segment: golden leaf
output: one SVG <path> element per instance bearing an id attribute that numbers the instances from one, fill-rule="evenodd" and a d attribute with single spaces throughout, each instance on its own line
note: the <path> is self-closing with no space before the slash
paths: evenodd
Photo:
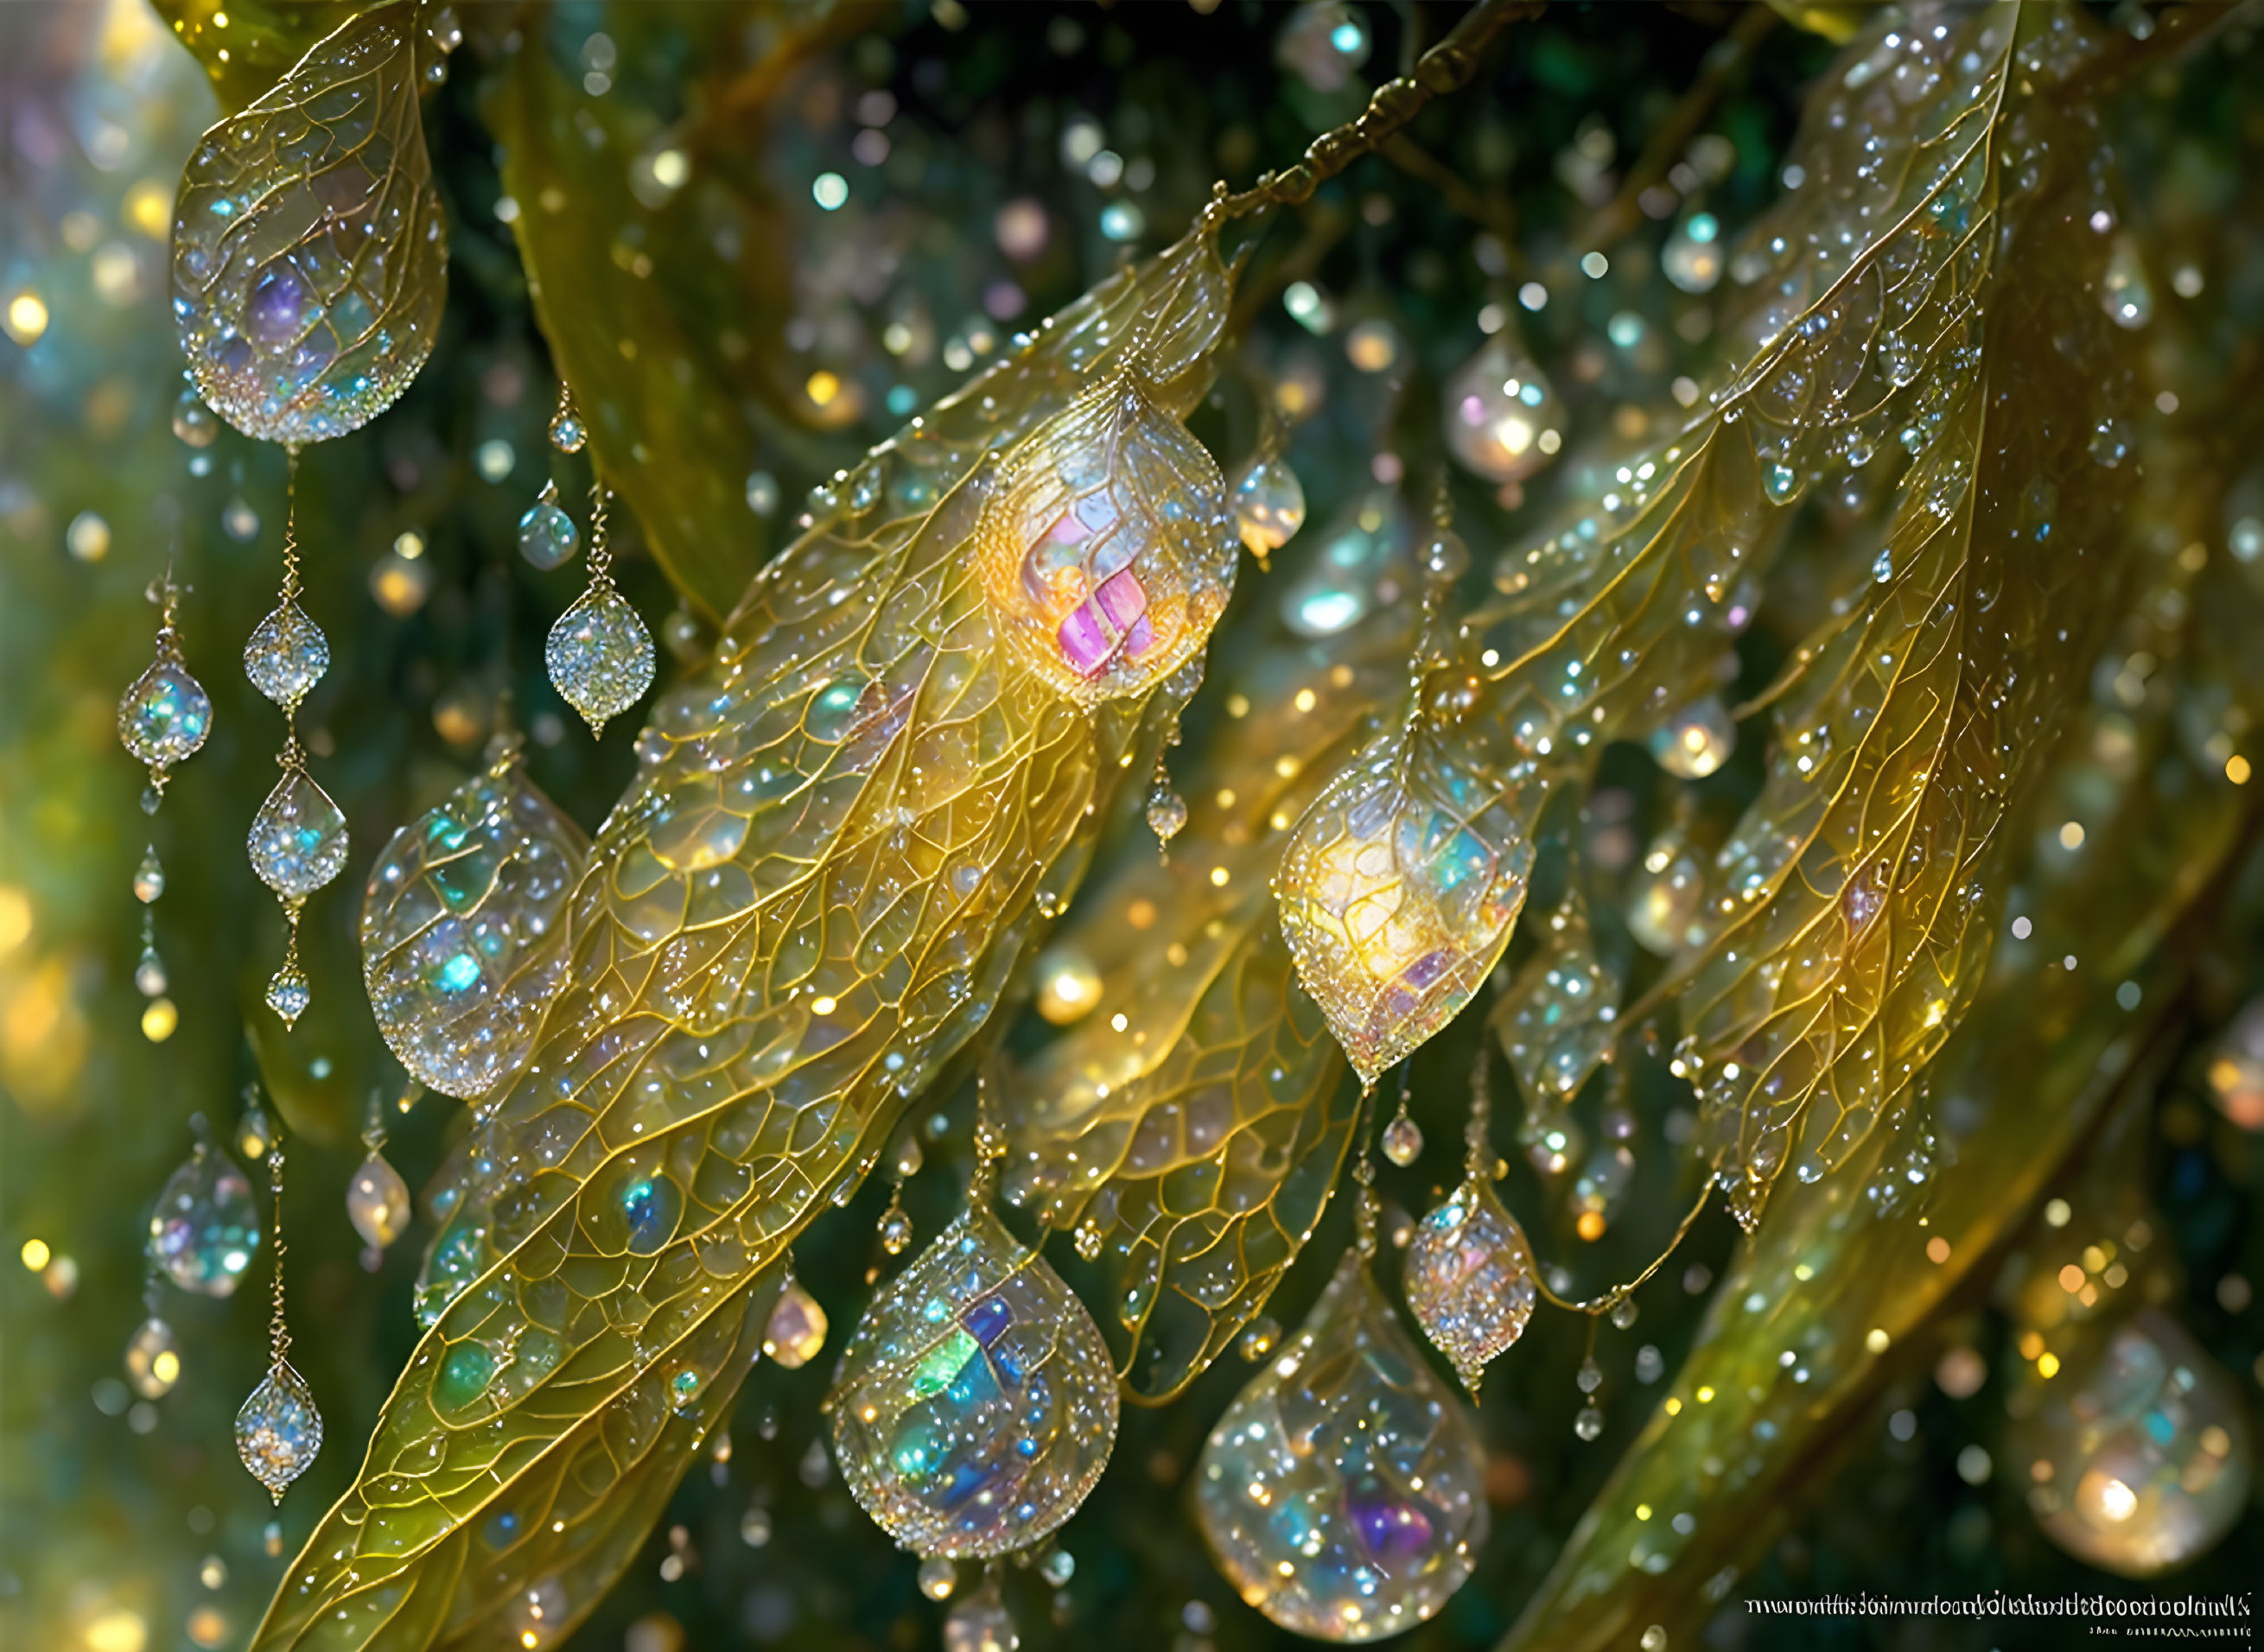
<path id="1" fill-rule="evenodd" d="M 857 1185 L 905 1104 L 985 1020 L 1040 910 L 1062 900 L 1111 791 L 1192 690 L 1194 667 L 1091 707 L 1065 698 L 1013 648 L 976 566 L 978 522 L 998 472 L 1063 407 L 1138 364 L 1161 411 L 1176 419 L 1205 389 L 1230 286 L 1208 222 L 1150 265 L 1114 278 L 1051 322 L 1030 344 L 872 453 L 808 534 L 756 579 L 704 671 L 661 702 L 642 739 L 640 775 L 606 823 L 575 901 L 570 987 L 551 1005 L 529 1067 L 482 1118 L 419 1295 L 428 1330 L 386 1407 L 357 1484 L 319 1525 L 260 1630 L 256 1646 L 419 1644 L 442 1621 L 472 1625 L 490 1602 L 531 1594 L 545 1602 L 545 1635 L 571 1628 L 631 1548 L 631 1518 L 667 1480 L 673 1400 L 733 1387 L 744 1369 L 756 1282 L 810 1218 Z M 549 1485 L 570 1487 L 577 1512 L 562 1538 L 483 1555 L 475 1532 Z"/>
<path id="2" fill-rule="evenodd" d="M 446 244 L 420 120 L 418 43 L 413 33 L 413 8 L 404 1 L 359 14 L 314 46 L 278 85 L 206 132 L 185 171 L 176 212 L 171 263 L 177 330 L 196 386 L 212 408 L 246 435 L 294 446 L 354 431 L 393 403 L 430 355 L 446 298 Z"/>

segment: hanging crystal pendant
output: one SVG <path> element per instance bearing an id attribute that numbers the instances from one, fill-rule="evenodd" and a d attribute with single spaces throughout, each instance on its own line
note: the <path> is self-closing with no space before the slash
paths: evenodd
<path id="1" fill-rule="evenodd" d="M 586 445 L 587 432 L 566 385 L 561 381 L 559 403 L 547 432 L 551 444 L 561 452 L 570 454 L 580 453 Z"/>
<path id="2" fill-rule="evenodd" d="M 390 1246 L 406 1228 L 411 1214 L 410 1195 L 404 1181 L 377 1148 L 372 1148 L 349 1184 L 345 1202 L 351 1222 L 366 1244 L 381 1251 Z"/>
<path id="3" fill-rule="evenodd" d="M 498 735 L 489 748 L 486 770 L 394 837 L 371 872 L 359 923 L 364 977 L 373 1011 L 388 1045 L 413 1076 L 445 1094 L 468 1099 L 487 1093 L 516 1069 L 531 1048 L 542 1012 L 560 983 L 567 961 L 568 903 L 589 854 L 588 838 L 531 782 L 516 735 Z"/>
<path id="4" fill-rule="evenodd" d="M 344 867 L 349 849 L 345 817 L 320 786 L 295 762 L 291 762 L 255 817 L 246 843 L 252 867 L 262 881 L 283 897 L 302 899 L 330 883 Z"/>
<path id="5" fill-rule="evenodd" d="M 591 546 L 588 560 L 591 583 L 555 623 L 546 642 L 546 667 L 554 687 L 599 735 L 606 721 L 634 706 L 652 685 L 657 655 L 651 634 L 635 609 L 619 593 L 612 580 L 605 522 L 610 493 L 600 485 L 594 489 Z"/>
<path id="6" fill-rule="evenodd" d="M 322 1419 L 308 1385 L 287 1359 L 273 1359 L 265 1379 L 242 1405 L 235 1421 L 235 1437 L 239 1455 L 248 1471 L 266 1488 L 278 1503 L 285 1489 L 303 1473 L 318 1453 L 324 1436 Z"/>
<path id="7" fill-rule="evenodd" d="M 766 1322 L 762 1352 L 785 1369 L 799 1369 L 823 1350 L 830 1322 L 823 1307 L 796 1281 L 789 1277 L 773 1304 Z"/>
<path id="8" fill-rule="evenodd" d="M 292 596 L 287 596 L 258 624 L 243 650 L 246 676 L 263 696 L 287 711 L 294 709 L 326 673 L 331 658 L 326 635 Z"/>
<path id="9" fill-rule="evenodd" d="M 1496 1196 L 1490 1176 L 1474 1170 L 1458 1189 L 1424 1219 L 1409 1247 L 1404 1270 L 1408 1305 L 1427 1337 L 1444 1353 L 1475 1397 L 1487 1364 L 1515 1343 L 1531 1319 L 1537 1296 L 1534 1258 L 1523 1230 Z"/>
<path id="10" fill-rule="evenodd" d="M 1145 806 L 1145 820 L 1161 847 L 1165 847 L 1185 828 L 1188 816 L 1187 804 L 1159 769 Z"/>
<path id="11" fill-rule="evenodd" d="M 1215 1561 L 1246 1603 L 1291 1632 L 1332 1641 L 1368 1641 L 1398 1634 L 1433 1616 L 1468 1577 L 1488 1529 L 1484 1454 L 1470 1413 L 1433 1374 L 1400 1327 L 1358 1247 L 1351 1250 L 1300 1331 L 1241 1391 L 1207 1439 L 1195 1475 L 1197 1515 Z"/>
<path id="12" fill-rule="evenodd" d="M 124 1358 L 129 1385 L 139 1397 L 150 1401 L 163 1397 L 178 1381 L 180 1367 L 177 1339 L 170 1325 L 153 1312 L 142 1322 L 129 1340 Z"/>
<path id="13" fill-rule="evenodd" d="M 179 1288 L 211 1297 L 227 1297 L 235 1291 L 259 1244 L 259 1219 L 248 1179 L 225 1151 L 200 1140 L 191 1157 L 176 1170 L 162 1189 L 149 1226 L 148 1257 Z"/>
<path id="14" fill-rule="evenodd" d="M 519 524 L 519 547 L 524 558 L 534 568 L 548 571 L 570 561 L 579 549 L 579 530 L 561 505 L 555 480 L 547 482 L 536 503 L 523 514 Z"/>
<path id="15" fill-rule="evenodd" d="M 1649 743 L 1655 759 L 1665 772 L 1682 779 L 1701 779 L 1717 772 L 1736 750 L 1738 728 L 1719 694 L 1707 694 L 1682 707 L 1651 735 Z"/>
<path id="16" fill-rule="evenodd" d="M 640 615 L 606 576 L 594 581 L 554 625 L 547 641 L 545 657 L 549 677 L 560 694 L 589 724 L 594 735 L 600 735 L 606 721 L 634 706 L 653 684 L 657 656 L 651 636 Z"/>
<path id="17" fill-rule="evenodd" d="M 154 812 L 154 797 L 161 797 L 171 769 L 200 749 L 210 734 L 213 710 L 207 692 L 185 668 L 175 625 L 178 593 L 169 574 L 160 586 L 152 586 L 153 599 L 162 602 L 163 612 L 153 662 L 126 692 L 119 703 L 117 721 L 120 740 L 131 754 L 148 767 L 150 794 L 144 801 L 145 810 Z"/>
<path id="18" fill-rule="evenodd" d="M 1394 1165 L 1403 1168 L 1410 1166 L 1420 1156 L 1424 1145 L 1424 1136 L 1420 1128 L 1408 1113 L 1404 1100 L 1399 1111 L 1381 1133 L 1381 1145 L 1383 1154 Z"/>
<path id="19" fill-rule="evenodd" d="M 147 850 L 134 873 L 133 887 L 136 898 L 145 904 L 152 903 L 161 897 L 165 888 L 165 873 L 152 844 Z"/>
<path id="20" fill-rule="evenodd" d="M 1448 450 L 1468 471 L 1498 484 L 1519 482 L 1547 465 L 1560 447 L 1566 422 L 1564 408 L 1545 374 L 1505 325 L 1458 371 L 1446 386 L 1443 420 Z"/>
<path id="21" fill-rule="evenodd" d="M 1037 1252 L 1022 1248 L 978 1199 L 873 1301 L 846 1348 L 829 1400 L 836 1457 L 848 1487 L 867 1513 L 901 1544 L 925 1556 L 990 1557 L 1032 1545 L 1067 1520 L 1097 1482 L 1114 1441 L 1118 1388 L 1105 1341 L 1081 1302 Z"/>
<path id="22" fill-rule="evenodd" d="M 1306 504 L 1301 482 L 1285 459 L 1261 449 L 1237 474 L 1229 489 L 1229 498 L 1240 540 L 1266 567 L 1271 552 L 1279 548 L 1297 533 L 1306 518 Z"/>

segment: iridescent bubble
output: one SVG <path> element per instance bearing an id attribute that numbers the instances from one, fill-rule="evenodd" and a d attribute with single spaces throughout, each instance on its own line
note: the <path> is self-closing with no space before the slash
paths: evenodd
<path id="1" fill-rule="evenodd" d="M 1295 535 L 1306 519 L 1306 504 L 1302 483 L 1285 459 L 1261 452 L 1244 465 L 1230 486 L 1229 499 L 1242 543 L 1264 563 L 1268 555 Z"/>
<path id="2" fill-rule="evenodd" d="M 350 1220 L 365 1243 L 381 1251 L 390 1245 L 406 1229 L 410 1215 L 410 1198 L 406 1184 L 379 1150 L 373 1148 L 349 1183 L 345 1202 Z"/>
<path id="3" fill-rule="evenodd" d="M 1719 694 L 1708 694 L 1681 708 L 1651 735 L 1650 746 L 1655 759 L 1665 771 L 1683 779 L 1702 778 L 1716 773 L 1735 751 L 1738 729 Z"/>
<path id="4" fill-rule="evenodd" d="M 2047 1535 L 2084 1562 L 2130 1577 L 2149 1577 L 2189 1562 L 2216 1546 L 2246 1511 L 2252 1474 L 2251 1433 L 2239 1386 L 2173 1319 L 2149 1308 L 2122 1322 L 2090 1321 L 2056 1377 L 2028 1396 L 2035 1408 L 2018 1424 L 2013 1460 L 2027 1465 L 2028 1503 Z"/>
<path id="5" fill-rule="evenodd" d="M 129 1384 L 139 1397 L 153 1401 L 169 1393 L 179 1377 L 180 1362 L 176 1335 L 166 1322 L 152 1314 L 141 1323 L 129 1341 L 124 1357 Z"/>
<path id="6" fill-rule="evenodd" d="M 1087 1311 L 1039 1254 L 1023 1248 L 980 1206 L 965 1212 L 874 1300 L 845 1350 L 831 1397 L 834 1446 L 844 1478 L 862 1507 L 899 1542 L 922 1554 L 985 1558 L 1032 1546 L 1067 1520 L 1097 1482 L 1114 1443 L 1118 1409 L 1117 1381 L 1106 1344 Z"/>
<path id="7" fill-rule="evenodd" d="M 1442 418 L 1448 448 L 1457 461 L 1475 475 L 1498 484 L 1522 480 L 1548 464 L 1561 445 L 1566 421 L 1564 408 L 1546 375 L 1506 328 L 1489 339 L 1447 383 Z"/>
<path id="8" fill-rule="evenodd" d="M 1468 1578 L 1488 1528 L 1484 1453 L 1469 1412 L 1433 1374 L 1400 1327 L 1358 1250 L 1351 1250 L 1300 1331 L 1242 1390 L 1208 1437 L 1196 1469 L 1196 1508 L 1215 1560 L 1245 1602 L 1291 1632 L 1333 1641 L 1364 1641 L 1398 1634 L 1434 1615 Z"/>
<path id="9" fill-rule="evenodd" d="M 555 481 L 547 482 L 536 504 L 522 515 L 519 525 L 519 546 L 522 555 L 533 567 L 548 571 L 569 562 L 579 549 L 579 530 L 559 504 Z"/>
<path id="10" fill-rule="evenodd" d="M 389 1047 L 413 1076 L 443 1093 L 468 1099 L 486 1093 L 518 1069 L 531 1047 L 543 1011 L 559 986 L 567 963 L 568 902 L 589 854 L 588 838 L 531 782 L 515 742 L 505 738 L 491 748 L 489 768 L 394 836 L 373 868 L 365 893 L 360 927 L 364 978 L 375 1018 Z"/>
<path id="11" fill-rule="evenodd" d="M 260 1219 L 247 1177 L 224 1151 L 200 1141 L 189 1159 L 178 1167 L 163 1187 L 149 1221 L 148 1248 L 149 1257 L 180 1289 L 221 1298 L 232 1294 L 260 1243 Z"/>

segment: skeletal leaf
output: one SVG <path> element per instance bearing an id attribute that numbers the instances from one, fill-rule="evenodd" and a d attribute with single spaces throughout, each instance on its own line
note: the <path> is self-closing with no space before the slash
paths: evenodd
<path id="1" fill-rule="evenodd" d="M 204 134 L 184 174 L 174 223 L 171 264 L 176 327 L 196 386 L 212 408 L 248 435 L 294 446 L 356 430 L 393 403 L 431 353 L 446 296 L 446 232 L 425 148 L 419 109 L 420 62 L 439 63 L 440 48 L 417 38 L 411 5 L 395 3 L 356 15 L 314 46 L 279 83 Z"/>
<path id="2" fill-rule="evenodd" d="M 2107 692 L 2083 711 L 2006 840 L 2042 845 L 2072 797 L 2114 801 L 2093 822 L 2095 854 L 2035 853 L 2010 863 L 2037 927 L 2025 943 L 1999 949 L 1967 1016 L 1929 1069 L 1947 1150 L 1921 1183 L 1911 1179 L 1920 1112 L 1861 1142 L 1839 1173 L 1778 1191 L 1762 1243 L 1748 1243 L 1717 1290 L 1714 1309 L 1668 1395 L 1599 1495 L 1506 1644 L 1509 1652 L 1593 1652 L 1629 1644 L 1651 1624 L 1698 1622 L 1830 1477 L 1835 1460 L 1875 1428 L 1884 1396 L 1931 1358 L 1927 1322 L 1992 1270 L 2093 1120 L 2159 1080 L 2158 1033 L 2188 998 L 2184 971 L 2212 946 L 2205 938 L 2165 946 L 2175 932 L 2255 925 L 2254 895 L 2227 887 L 2256 831 L 2239 792 L 2181 748 L 2173 708 L 2195 692 L 2220 692 L 2227 708 L 2264 717 L 2264 683 L 2248 665 L 2264 605 L 2219 558 L 2195 580 L 2175 552 L 2216 525 L 2221 495 L 2165 444 L 2124 525 L 2125 550 L 2148 559 L 2146 598 L 2128 605 L 2111 659 L 2144 648 L 2177 689 L 2152 696 L 2137 716 Z M 2040 264 L 2064 272 L 2059 313 L 2092 301 L 2077 265 Z M 2253 440 L 2253 409 L 2217 409 Z M 2136 1014 L 2116 1002 L 2122 982 L 2142 987 Z M 1744 1405 L 1696 1403 L 1706 1394 L 1752 1395 Z M 1647 1518 L 1655 1506 L 1687 1511 L 1688 1523 Z M 2071 972 L 2058 960 L 2080 946 L 2085 966 Z"/>
<path id="3" fill-rule="evenodd" d="M 1092 1009 L 1019 1071 L 1010 1087 L 1010 1192 L 1101 1265 L 1112 1310 L 1098 1315 L 1134 1395 L 1158 1403 L 1183 1390 L 1260 1310 L 1318 1218 L 1344 1158 L 1356 1108 L 1318 1008 L 1295 982 L 1266 883 L 1289 824 L 1362 724 L 1392 692 L 1410 638 L 1413 605 L 1392 599 L 1412 586 L 1411 522 L 1388 493 L 1361 500 L 1348 522 L 1294 552 L 1279 615 L 1255 615 L 1226 650 L 1229 715 L 1194 759 L 1189 821 L 1165 862 L 1143 844 L 1074 909 L 1058 954 L 1090 962 L 1101 985 Z M 1363 620 L 1320 638 L 1299 627 L 1324 565 Z"/>
<path id="4" fill-rule="evenodd" d="M 489 1601 L 534 1592 L 559 1634 L 588 1611 L 631 1533 L 612 1488 L 642 1510 L 656 1482 L 618 1477 L 666 1423 L 686 1360 L 699 1393 L 731 1377 L 757 1279 L 812 1215 L 855 1188 L 907 1101 L 989 1015 L 1041 907 L 1058 903 L 1114 786 L 1192 688 L 1194 666 L 1121 680 L 1117 696 L 1089 707 L 1063 697 L 1012 648 L 973 562 L 976 525 L 1003 463 L 1091 385 L 1137 371 L 1159 411 L 1177 418 L 1205 392 L 1231 285 L 1208 223 L 1150 265 L 1109 279 L 999 366 L 872 453 L 806 536 L 756 579 L 704 671 L 662 701 L 640 743 L 640 773 L 606 825 L 574 904 L 570 973 L 525 1071 L 479 1120 L 419 1294 L 428 1331 L 382 1414 L 362 1476 L 317 1529 L 254 1641 L 258 1647 L 399 1645 L 373 1599 L 432 1601 L 420 1622 L 471 1621 Z M 567 1471 L 591 1540 L 470 1566 L 468 1530 Z M 1199 514 L 1203 501 L 1148 497 L 1146 510 Z M 1159 579 L 1157 600 L 1190 600 Z"/>
<path id="5" fill-rule="evenodd" d="M 1750 1228 L 1788 1163 L 1803 1180 L 1820 1178 L 1894 1112 L 1970 1003 L 1985 962 L 2003 819 L 2049 751 L 2061 702 L 2113 605 L 2091 600 L 2122 576 L 2112 554 L 2123 500 L 2088 452 L 2097 422 L 2117 412 L 2116 340 L 2062 286 L 1990 279 L 1982 264 L 1962 331 L 1985 352 L 1904 441 L 1917 455 L 1899 482 L 1885 548 L 1798 655 L 1796 679 L 1779 699 L 1767 782 L 1718 859 L 1720 895 L 1707 942 L 1681 961 L 1672 981 L 1685 1028 L 1678 1058 L 1699 1089 L 1702 1136 L 1737 1215 Z M 2069 169 L 2031 125 L 2005 121 L 1977 148 L 1978 185 L 1955 216 L 1964 232 L 1993 243 L 2003 176 L 2028 173 L 2048 202 L 2081 228 L 2106 199 L 2102 182 Z M 2020 210 L 2028 247 L 2097 280 L 2097 236 L 2068 229 L 2032 197 Z M 2042 74 L 2082 51 L 2062 29 L 2035 16 L 2003 61 Z M 1861 105 L 1888 48 L 1866 38 L 1840 83 Z M 1992 394 L 2017 377 L 2018 395 Z"/>
<path id="6" fill-rule="evenodd" d="M 1496 564 L 1496 598 L 1465 621 L 1462 657 L 1432 675 L 1420 715 L 1378 741 L 1306 816 L 1283 859 L 1283 917 L 1304 979 L 1362 1070 L 1380 1070 L 1449 1021 L 1506 947 L 1516 902 L 1498 900 L 1454 931 L 1449 948 L 1411 953 L 1433 985 L 1377 989 L 1378 972 L 1355 960 L 1340 912 L 1387 933 L 1411 888 L 1415 916 L 1445 892 L 1425 889 L 1421 861 L 1354 848 L 1403 836 L 1422 843 L 1452 818 L 1467 846 L 1453 865 L 1484 868 L 1505 896 L 1549 794 L 1611 740 L 1647 735 L 1719 670 L 1729 639 L 1751 619 L 1753 586 L 1803 494 L 1818 478 L 1867 463 L 1904 431 L 1913 451 L 1934 438 L 1977 355 L 1973 295 L 1985 272 L 1991 226 L 1987 145 L 2011 64 L 2012 20 L 1991 9 L 1912 46 L 1913 76 L 1864 58 L 1857 90 L 1887 74 L 1892 84 L 1868 95 L 1861 123 L 1818 124 L 1803 153 L 1810 183 L 1733 261 L 1732 274 L 1752 293 L 1731 309 L 1725 337 L 1746 355 L 1695 420 L 1654 452 L 1610 469 L 1556 533 Z M 1347 828 L 1352 806 L 1366 808 L 1360 831 Z M 1317 908 L 1319 877 L 1339 880 Z M 1440 811 L 1440 782 L 1459 808 Z"/>

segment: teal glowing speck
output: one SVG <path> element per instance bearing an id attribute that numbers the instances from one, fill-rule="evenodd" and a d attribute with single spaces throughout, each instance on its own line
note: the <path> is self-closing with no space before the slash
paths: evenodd
<path id="1" fill-rule="evenodd" d="M 476 960 L 468 953 L 459 953 L 447 962 L 440 974 L 440 985 L 450 992 L 461 992 L 472 987 L 479 979 L 479 967 Z"/>

